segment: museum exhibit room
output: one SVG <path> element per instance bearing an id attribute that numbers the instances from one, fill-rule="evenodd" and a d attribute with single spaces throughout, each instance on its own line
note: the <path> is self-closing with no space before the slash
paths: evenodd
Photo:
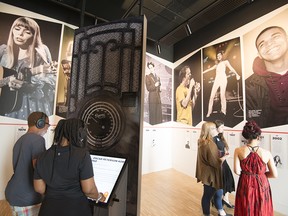
<path id="1" fill-rule="evenodd" d="M 223 216 L 288 216 L 288 21 L 288 0 L 40 0 L 1 0 L 0 5 L 0 132 L 1 141 L 0 162 L 0 216 L 24 215 L 83 216 Z"/>

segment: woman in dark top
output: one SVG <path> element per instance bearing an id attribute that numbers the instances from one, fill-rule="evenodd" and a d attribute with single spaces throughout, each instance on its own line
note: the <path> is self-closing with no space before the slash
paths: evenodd
<path id="1" fill-rule="evenodd" d="M 89 152 L 85 149 L 86 129 L 82 120 L 76 119 L 67 119 L 65 120 L 60 120 L 55 128 L 54 145 L 39 157 L 37 161 L 34 176 L 34 187 L 37 192 L 45 195 L 42 205 L 40 209 L 39 216 L 63 216 L 67 215 L 72 216 L 90 216 L 92 213 L 87 197 L 97 200 L 104 201 L 105 199 L 102 193 L 99 194 L 94 181 L 92 164 Z"/>
<path id="2" fill-rule="evenodd" d="M 229 208 L 234 208 L 234 204 L 233 206 L 229 201 L 229 193 L 235 191 L 235 187 L 234 178 L 231 170 L 227 162 L 227 160 L 224 160 L 222 166 L 223 186 L 223 197 L 222 201 L 224 205 L 225 205 Z M 215 120 L 216 127 L 218 132 L 218 136 L 214 137 L 214 141 L 216 144 L 218 148 L 219 152 L 219 156 L 222 157 L 226 154 L 228 154 L 229 147 L 223 135 L 224 127 L 224 122 L 220 120 Z"/>

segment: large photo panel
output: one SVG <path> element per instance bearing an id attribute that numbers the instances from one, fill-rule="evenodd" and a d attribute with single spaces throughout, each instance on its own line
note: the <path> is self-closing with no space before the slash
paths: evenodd
<path id="1" fill-rule="evenodd" d="M 1 83 L 0 101 L 1 105 L 0 110 L 0 115 L 17 119 L 26 120 L 30 113 L 34 111 L 40 111 L 44 112 L 49 116 L 53 115 L 55 92 L 55 87 L 58 68 L 58 57 L 62 25 L 55 23 L 29 17 L 9 14 L 5 13 L 0 13 L 0 24 L 1 28 L 0 39 L 0 64 L 2 72 L 0 77 Z"/>
<path id="2" fill-rule="evenodd" d="M 238 124 L 244 119 L 243 100 L 243 91 L 241 77 L 242 79 L 241 56 L 241 48 L 240 39 L 239 37 L 231 39 L 203 48 L 202 52 L 203 52 L 202 60 L 203 66 L 203 112 L 204 120 L 213 121 L 217 119 L 220 119 L 224 121 L 226 126 L 233 127 Z"/>
<path id="3" fill-rule="evenodd" d="M 196 126 L 201 122 L 202 118 L 202 114 L 201 85 L 201 51 L 198 51 L 188 59 L 182 63 L 174 69 L 174 121 L 185 124 L 191 126 Z"/>
<path id="4" fill-rule="evenodd" d="M 154 58 L 146 54 L 145 77 L 145 84 L 144 107 L 144 121 L 152 125 L 158 124 L 171 121 L 172 92 L 172 69 L 163 63 L 160 62 Z"/>
<path id="5" fill-rule="evenodd" d="M 245 80 L 246 102 L 246 118 L 255 120 L 260 127 L 263 128 L 273 127 L 288 124 L 288 93 L 287 89 L 288 83 L 288 37 L 287 35 L 288 25 L 287 21 L 288 17 L 288 11 L 287 9 L 260 24 L 243 36 L 244 65 L 245 69 Z"/>
<path id="6" fill-rule="evenodd" d="M 64 28 L 62 40 L 62 44 L 60 62 L 58 81 L 57 91 L 56 110 L 56 115 L 65 118 L 67 114 L 68 106 L 68 94 L 70 86 L 71 67 L 72 63 L 72 52 L 73 48 L 74 32 L 75 30 L 65 25 Z"/>

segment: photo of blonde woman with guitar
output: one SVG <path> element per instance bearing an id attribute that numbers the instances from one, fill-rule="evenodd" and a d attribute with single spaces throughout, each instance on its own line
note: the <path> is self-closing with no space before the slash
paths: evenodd
<path id="1" fill-rule="evenodd" d="M 0 101 L 1 105 L 0 110 L 0 115 L 20 119 L 27 119 L 30 113 L 37 111 L 41 111 L 47 114 L 48 116 L 53 114 L 54 101 L 57 67 L 57 63 L 53 62 L 49 48 L 42 42 L 40 31 L 40 28 L 36 21 L 27 17 L 19 17 L 14 22 L 11 27 L 8 38 L 7 43 L 0 45 Z"/>

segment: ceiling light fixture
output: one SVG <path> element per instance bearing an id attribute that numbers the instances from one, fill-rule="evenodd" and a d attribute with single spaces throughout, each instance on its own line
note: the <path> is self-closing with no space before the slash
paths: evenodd
<path id="1" fill-rule="evenodd" d="M 185 29 L 186 31 L 188 36 L 192 34 L 192 32 L 188 23 L 185 25 Z"/>
<path id="2" fill-rule="evenodd" d="M 156 44 L 156 49 L 158 54 L 161 54 L 161 48 L 159 42 Z"/>

